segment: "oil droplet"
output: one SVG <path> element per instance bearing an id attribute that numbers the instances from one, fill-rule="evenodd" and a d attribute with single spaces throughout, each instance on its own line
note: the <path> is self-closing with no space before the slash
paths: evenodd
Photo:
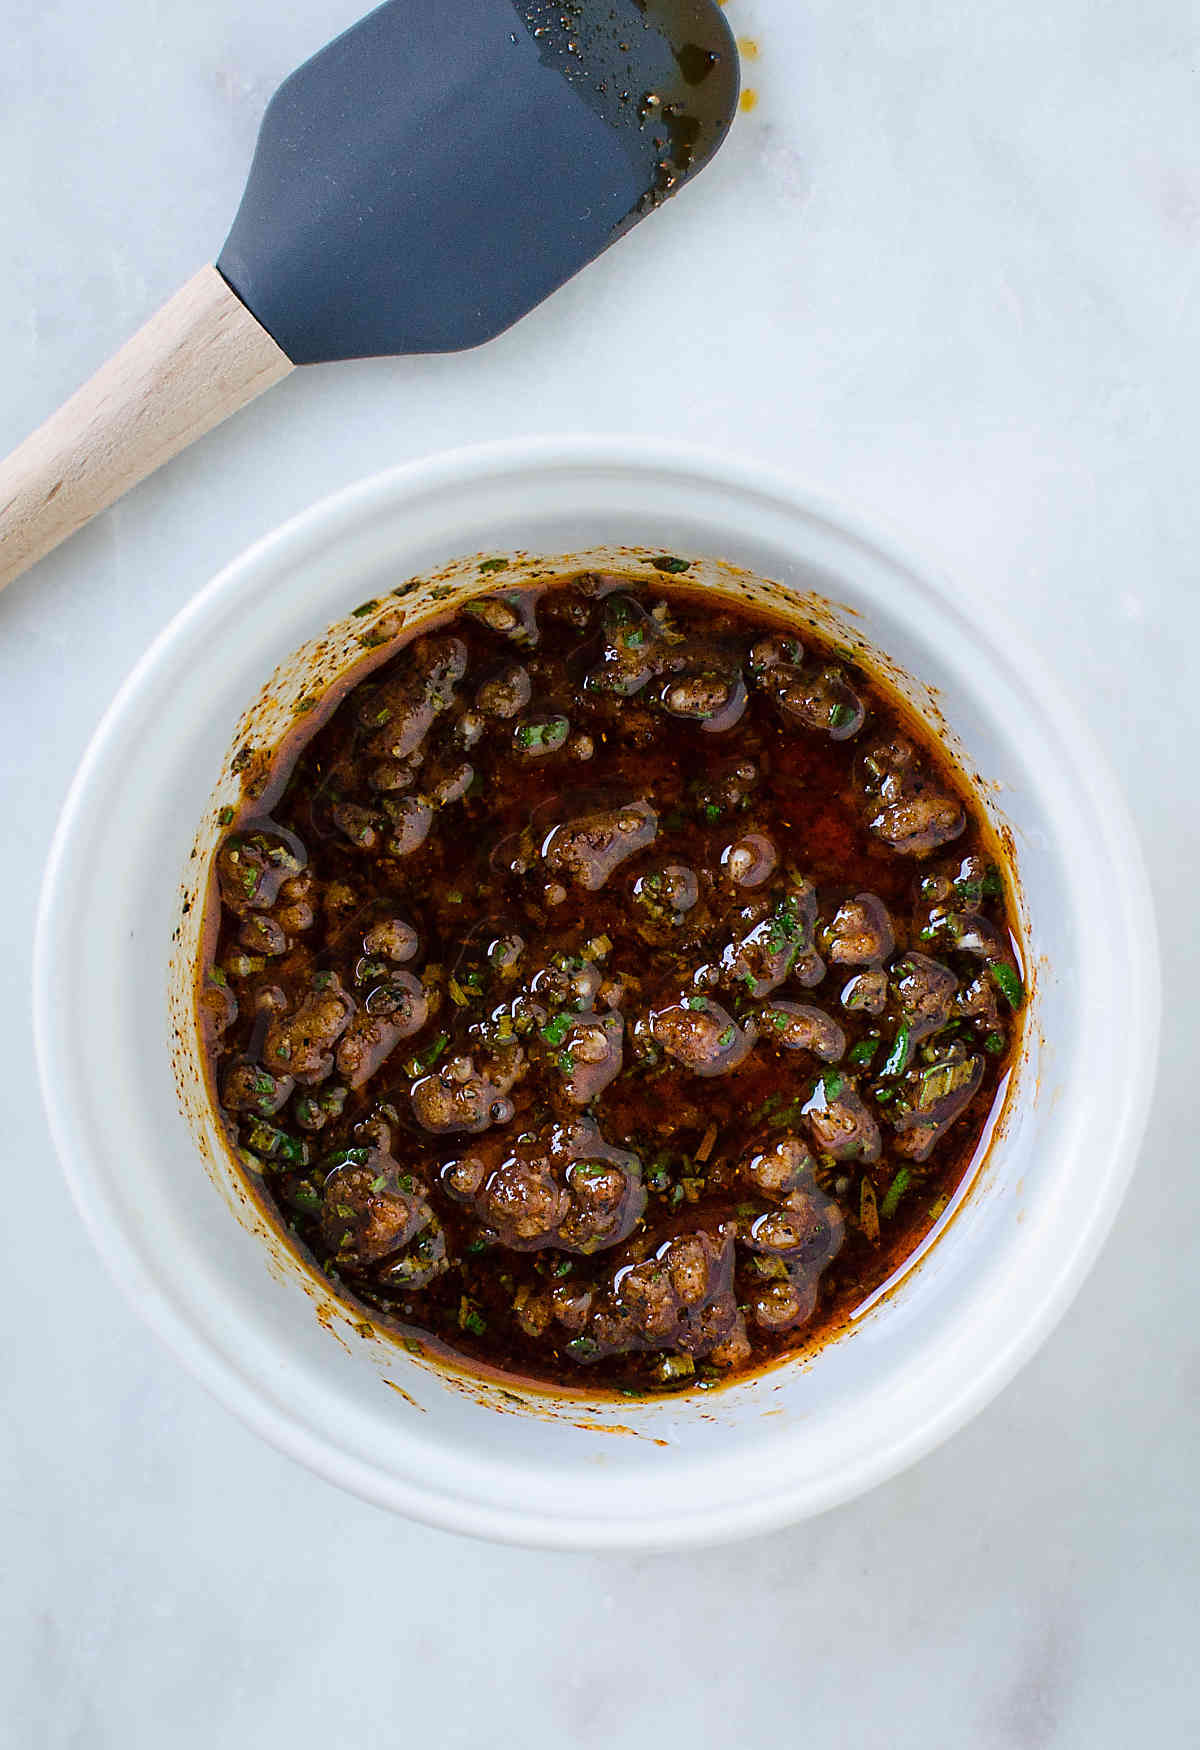
<path id="1" fill-rule="evenodd" d="M 738 37 L 737 42 L 738 51 L 744 59 L 755 60 L 759 58 L 760 52 L 760 46 L 757 40 L 751 37 Z"/>
<path id="2" fill-rule="evenodd" d="M 747 88 L 742 91 L 739 101 L 739 109 L 745 113 L 751 113 L 758 105 L 758 95 L 753 89 Z"/>

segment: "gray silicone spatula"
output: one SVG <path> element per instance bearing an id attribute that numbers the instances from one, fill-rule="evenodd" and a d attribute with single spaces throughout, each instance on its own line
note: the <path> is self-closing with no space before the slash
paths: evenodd
<path id="1" fill-rule="evenodd" d="M 704 166 L 721 144 L 736 107 L 739 81 L 735 46 L 715 0 L 389 0 L 306 63 L 281 86 L 267 109 L 241 207 L 216 265 L 203 268 L 69 401 L 0 466 L 0 588 L 168 458 L 299 365 L 332 359 L 466 349 L 486 341 L 517 321 Z"/>

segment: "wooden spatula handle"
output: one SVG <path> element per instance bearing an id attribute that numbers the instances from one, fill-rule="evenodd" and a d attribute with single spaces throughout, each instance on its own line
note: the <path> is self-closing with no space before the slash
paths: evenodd
<path id="1" fill-rule="evenodd" d="M 293 364 L 211 265 L 199 271 L 72 397 L 0 465 L 0 589 L 152 471 L 288 373 Z"/>

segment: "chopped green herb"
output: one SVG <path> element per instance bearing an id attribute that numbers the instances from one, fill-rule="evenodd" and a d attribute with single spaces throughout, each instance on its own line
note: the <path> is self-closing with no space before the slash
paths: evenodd
<path id="1" fill-rule="evenodd" d="M 908 1023 L 902 1023 L 898 1029 L 887 1057 L 882 1065 L 880 1073 L 885 1076 L 899 1076 L 908 1064 L 911 1048 L 911 1029 Z"/>
<path id="2" fill-rule="evenodd" d="M 910 1169 L 902 1167 L 895 1175 L 879 1206 L 879 1214 L 884 1219 L 890 1219 L 895 1213 L 910 1184 L 912 1175 Z"/>
<path id="3" fill-rule="evenodd" d="M 507 557 L 494 557 L 481 562 L 476 569 L 483 574 L 496 573 L 506 568 L 510 562 Z"/>
<path id="4" fill-rule="evenodd" d="M 694 995 L 684 997 L 684 1006 L 693 1011 L 704 1011 L 707 1007 L 707 998 L 702 995 Z"/>
<path id="5" fill-rule="evenodd" d="M 1011 1009 L 1018 1011 L 1023 1004 L 1025 995 L 1022 981 L 1015 969 L 1006 962 L 1000 961 L 989 962 L 988 970 L 992 978 Z"/>
<path id="6" fill-rule="evenodd" d="M 246 1139 L 248 1147 L 255 1153 L 268 1159 L 282 1161 L 293 1166 L 307 1166 L 310 1156 L 308 1144 L 293 1137 L 283 1130 L 264 1122 L 259 1122 L 253 1126 Z"/>
<path id="7" fill-rule="evenodd" d="M 572 1074 L 576 1067 L 576 1061 L 574 1055 L 568 1050 L 559 1055 L 557 1062 L 558 1068 L 565 1074 Z"/>
<path id="8" fill-rule="evenodd" d="M 485 1335 L 488 1328 L 486 1319 L 479 1310 L 467 1297 L 463 1295 L 460 1299 L 457 1321 L 460 1329 L 478 1337 Z"/>
<path id="9" fill-rule="evenodd" d="M 782 900 L 776 908 L 775 917 L 780 926 L 789 938 L 797 933 L 801 927 L 795 898 L 789 895 Z"/>
<path id="10" fill-rule="evenodd" d="M 848 1060 L 857 1065 L 870 1065 L 880 1043 L 880 1039 L 865 1038 L 855 1043 L 848 1054 Z"/>
<path id="11" fill-rule="evenodd" d="M 664 573 L 674 575 L 679 575 L 688 571 L 691 567 L 691 562 L 685 561 L 677 557 L 668 555 L 653 559 L 651 563 L 655 568 Z"/>
<path id="12" fill-rule="evenodd" d="M 691 1354 L 685 1353 L 671 1353 L 663 1357 L 655 1369 L 653 1376 L 658 1383 L 665 1385 L 677 1385 L 693 1377 L 695 1373 L 695 1362 Z"/>
<path id="13" fill-rule="evenodd" d="M 372 599 L 364 602 L 357 607 L 352 612 L 352 617 L 359 618 L 364 618 L 378 609 L 380 605 L 378 600 Z"/>
<path id="14" fill-rule="evenodd" d="M 723 1030 L 718 1037 L 718 1045 L 723 1049 L 727 1048 L 733 1044 L 736 1038 L 736 1030 L 732 1025 Z"/>
<path id="15" fill-rule="evenodd" d="M 538 748 L 555 751 L 565 743 L 570 728 L 569 719 L 560 715 L 541 722 L 520 724 L 515 731 L 515 739 L 518 745 L 525 749 Z"/>
<path id="16" fill-rule="evenodd" d="M 829 714 L 829 726 L 834 729 L 843 728 L 854 720 L 855 714 L 853 708 L 843 703 L 839 702 L 833 705 Z"/>
<path id="17" fill-rule="evenodd" d="M 721 818 L 722 810 L 718 804 L 712 802 L 708 802 L 703 805 L 701 812 L 706 822 L 710 823 L 714 823 Z"/>
<path id="18" fill-rule="evenodd" d="M 564 1012 L 554 1016 L 539 1030 L 541 1038 L 552 1047 L 557 1047 L 563 1043 L 573 1024 L 571 1017 Z"/>
<path id="19" fill-rule="evenodd" d="M 925 1111 L 969 1083 L 975 1074 L 979 1062 L 977 1058 L 938 1064 L 921 1072 L 920 1087 L 916 1102 L 918 1109 Z"/>
<path id="20" fill-rule="evenodd" d="M 428 1048 L 422 1053 L 410 1060 L 409 1074 L 419 1075 L 431 1069 L 436 1063 L 449 1043 L 449 1036 L 443 1033 L 438 1035 Z"/>
<path id="21" fill-rule="evenodd" d="M 235 816 L 235 811 L 233 807 L 229 806 L 225 806 L 220 809 L 217 816 L 218 825 L 227 826 L 231 824 Z"/>
<path id="22" fill-rule="evenodd" d="M 998 1056 L 1004 1052 L 1006 1043 L 1004 1036 L 998 1032 L 990 1032 L 983 1041 L 985 1051 L 991 1055 Z"/>
<path id="23" fill-rule="evenodd" d="M 805 1103 L 803 1096 L 796 1096 L 792 1101 L 773 1114 L 769 1120 L 769 1129 L 790 1129 L 795 1127 L 802 1117 Z"/>
<path id="24" fill-rule="evenodd" d="M 322 1169 L 329 1170 L 342 1165 L 363 1166 L 367 1164 L 371 1150 L 363 1145 L 338 1150 L 325 1157 L 321 1163 Z"/>

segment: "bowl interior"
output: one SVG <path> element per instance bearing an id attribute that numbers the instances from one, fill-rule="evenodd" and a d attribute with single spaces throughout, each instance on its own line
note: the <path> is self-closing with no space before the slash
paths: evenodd
<path id="1" fill-rule="evenodd" d="M 261 1432 L 325 1474 L 378 1502 L 453 1528 L 543 1543 L 659 1545 L 736 1535 L 831 1505 L 896 1469 L 951 1429 L 998 1388 L 1062 1309 L 1103 1237 L 1130 1169 L 1145 1097 L 1129 1069 L 1129 1037 L 1153 1054 L 1157 996 L 1140 867 L 1118 804 L 1092 751 L 1040 675 L 883 545 L 786 489 L 701 458 L 593 445 L 467 453 L 380 478 L 320 507 L 240 559 L 171 625 L 131 678 L 99 733 L 71 796 L 47 877 L 36 967 L 39 1046 L 53 1126 L 79 1203 L 120 1280 L 201 1377 Z M 852 1333 L 803 1362 L 719 1391 L 647 1404 L 554 1398 L 450 1375 L 359 1327 L 301 1267 L 247 1194 L 218 1139 L 201 1080 L 190 992 L 204 870 L 217 834 L 216 810 L 237 793 L 229 758 L 249 734 L 267 744 L 292 721 L 297 700 L 342 665 L 380 614 L 413 616 L 562 554 L 636 570 L 640 553 L 696 558 L 696 577 L 728 591 L 757 576 L 837 638 L 872 651 L 894 683 L 951 741 L 1014 849 L 1032 990 L 1022 1058 L 984 1165 L 919 1265 L 863 1314 Z M 1114 984 L 1125 994 L 1120 1066 L 1104 1000 Z M 513 570 L 480 577 L 479 557 L 505 557 Z"/>

